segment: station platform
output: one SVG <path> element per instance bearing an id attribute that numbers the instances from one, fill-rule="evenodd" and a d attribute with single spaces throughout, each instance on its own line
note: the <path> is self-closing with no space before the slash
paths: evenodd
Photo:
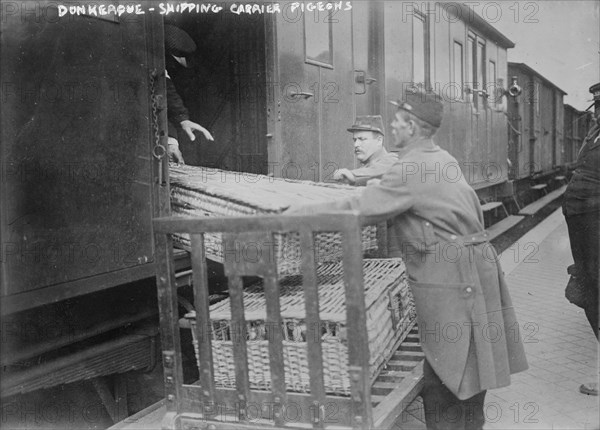
<path id="1" fill-rule="evenodd" d="M 573 261 L 570 249 L 567 226 L 561 210 L 557 210 L 502 253 L 500 259 L 515 308 L 529 364 L 529 370 L 512 376 L 512 384 L 508 387 L 488 391 L 485 402 L 486 430 L 529 429 L 599 429 L 599 397 L 584 395 L 579 392 L 579 386 L 583 383 L 598 380 L 598 343 L 582 310 L 569 302 L 563 294 L 569 278 L 566 269 Z M 422 405 L 419 397 L 396 422 L 396 429 L 425 429 Z"/>

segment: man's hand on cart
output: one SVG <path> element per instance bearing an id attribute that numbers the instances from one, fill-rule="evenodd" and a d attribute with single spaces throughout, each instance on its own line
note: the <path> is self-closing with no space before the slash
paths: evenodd
<path id="1" fill-rule="evenodd" d="M 214 139 L 210 132 L 205 128 L 198 124 L 189 120 L 185 120 L 180 122 L 181 127 L 187 134 L 191 141 L 194 141 L 196 138 L 193 131 L 198 131 L 202 132 L 205 138 L 210 141 L 214 141 Z"/>

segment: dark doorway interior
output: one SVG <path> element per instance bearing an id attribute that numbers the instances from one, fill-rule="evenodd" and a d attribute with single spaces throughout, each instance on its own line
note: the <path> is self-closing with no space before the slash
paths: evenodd
<path id="1" fill-rule="evenodd" d="M 265 15 L 237 15 L 224 10 L 219 13 L 215 13 L 166 17 L 165 23 L 175 25 L 186 31 L 196 42 L 197 50 L 191 59 L 191 66 L 180 79 L 184 81 L 185 91 L 180 90 L 182 84 L 178 84 L 178 91 L 190 113 L 191 119 L 205 127 L 213 134 L 215 141 L 211 143 L 198 133 L 196 141 L 192 142 L 185 136 L 180 136 L 180 146 L 187 164 L 256 173 L 267 173 L 265 32 Z"/>

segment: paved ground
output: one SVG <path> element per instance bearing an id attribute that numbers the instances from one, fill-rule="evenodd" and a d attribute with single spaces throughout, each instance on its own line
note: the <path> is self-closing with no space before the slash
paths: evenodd
<path id="1" fill-rule="evenodd" d="M 516 311 L 530 367 L 528 371 L 513 376 L 511 386 L 487 392 L 485 409 L 487 420 L 485 430 L 522 429 L 599 429 L 599 398 L 580 394 L 578 388 L 581 383 L 598 379 L 598 343 L 582 311 L 564 298 L 564 290 L 568 280 L 566 268 L 572 261 L 566 224 L 559 209 L 502 253 L 501 261 Z M 424 429 L 422 404 L 418 398 L 396 424 L 403 429 Z"/>

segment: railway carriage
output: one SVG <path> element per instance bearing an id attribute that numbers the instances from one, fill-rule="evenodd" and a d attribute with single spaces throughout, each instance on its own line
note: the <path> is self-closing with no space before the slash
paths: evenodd
<path id="1" fill-rule="evenodd" d="M 565 104 L 564 109 L 564 145 L 562 151 L 560 164 L 567 168 L 573 165 L 576 160 L 578 152 L 589 129 L 590 129 L 593 116 L 589 111 L 580 111 L 576 109 L 571 105 Z"/>
<path id="2" fill-rule="evenodd" d="M 551 179 L 560 173 L 560 167 L 563 163 L 564 133 L 565 110 L 563 101 L 564 91 L 530 67 L 522 63 L 508 63 L 508 72 L 510 76 L 515 76 L 523 89 L 523 93 L 509 104 L 510 127 L 516 129 L 515 135 L 509 156 L 513 169 L 513 177 L 518 185 L 516 192 L 522 195 L 527 194 L 532 187 L 541 187 L 552 183 Z"/>
<path id="3" fill-rule="evenodd" d="M 460 3 L 335 1 L 321 11 L 318 3 L 279 2 L 278 6 L 236 7 L 227 2 L 203 11 L 95 16 L 77 13 L 59 17 L 55 1 L 2 3 L 1 44 L 3 60 L 0 67 L 3 105 L 1 123 L 0 241 L 2 248 L 0 271 L 3 322 L 41 330 L 48 318 L 57 318 L 57 327 L 43 340 L 10 335 L 2 356 L 3 365 L 12 365 L 112 330 L 156 316 L 155 269 L 152 218 L 170 215 L 169 165 L 165 152 L 167 134 L 164 23 L 176 25 L 188 32 L 199 47 L 191 60 L 184 99 L 192 117 L 215 135 L 215 143 L 179 138 L 187 164 L 294 179 L 327 182 L 336 168 L 357 166 L 346 129 L 357 115 L 380 114 L 388 125 L 394 112 L 387 101 L 398 98 L 405 88 L 414 86 L 437 91 L 445 105 L 445 118 L 435 140 L 457 158 L 467 179 L 484 201 L 510 195 L 512 182 L 572 161 L 582 131 L 562 135 L 562 91 L 522 64 L 512 74 L 506 51 L 515 44 L 466 6 Z M 506 92 L 509 77 L 517 74 L 523 87 L 527 81 L 543 86 L 543 118 L 526 112 L 542 105 L 521 101 L 518 113 L 509 111 L 518 99 Z M 30 380 L 13 378 L 13 385 L 2 383 L 3 395 L 35 389 Z M 511 131 L 506 115 L 523 119 L 512 127 L 521 133 L 521 153 L 508 144 Z M 185 269 L 191 265 L 185 253 L 177 253 L 176 268 Z M 128 367 L 98 369 L 99 376 Z M 84 327 L 74 336 L 65 327 Z M 391 129 L 386 130 L 386 147 L 390 148 Z M 75 374 L 72 378 L 87 378 L 91 375 Z"/>

